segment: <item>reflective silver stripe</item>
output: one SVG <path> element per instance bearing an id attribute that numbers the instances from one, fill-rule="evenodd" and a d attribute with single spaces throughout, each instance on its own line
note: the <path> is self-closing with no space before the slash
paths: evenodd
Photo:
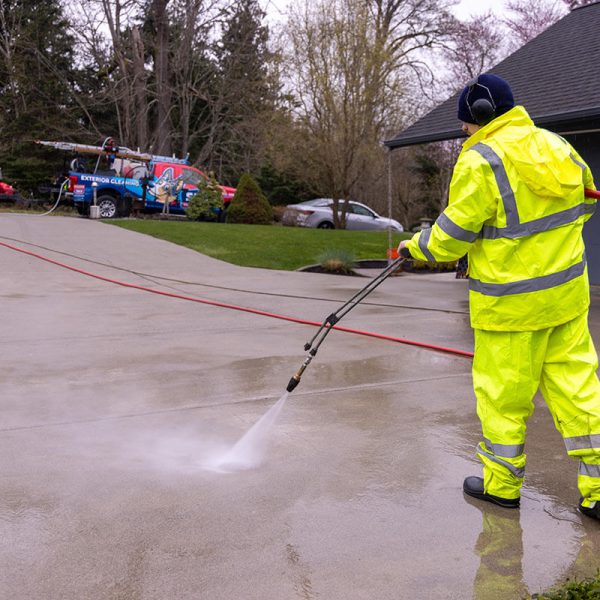
<path id="1" fill-rule="evenodd" d="M 580 462 L 579 474 L 590 477 L 600 478 L 600 465 L 594 464 L 588 464 Z"/>
<path id="2" fill-rule="evenodd" d="M 432 228 L 428 228 L 423 230 L 422 230 L 418 243 L 419 247 L 423 253 L 426 257 L 428 261 L 432 262 L 436 262 L 435 259 L 427 247 L 428 242 L 431 234 Z"/>
<path id="3" fill-rule="evenodd" d="M 574 154 L 570 151 L 569 153 L 570 157 L 581 169 L 585 171 L 587 166 L 576 158 Z M 571 147 L 568 141 L 564 138 L 558 134 L 555 133 L 555 132 L 547 131 L 552 134 L 558 138 L 570 149 Z"/>
<path id="4" fill-rule="evenodd" d="M 473 242 L 479 237 L 479 233 L 470 231 L 454 223 L 445 213 L 441 213 L 435 223 L 449 236 L 457 240 L 467 242 Z"/>
<path id="5" fill-rule="evenodd" d="M 485 239 L 494 239 L 505 238 L 514 239 L 547 231 L 575 222 L 580 217 L 586 214 L 593 214 L 596 207 L 595 203 L 583 203 L 562 211 L 524 223 L 514 226 L 501 228 L 490 226 L 484 226 L 480 235 Z"/>
<path id="6" fill-rule="evenodd" d="M 567 451 L 572 451 L 586 449 L 600 448 L 600 434 L 589 434 L 591 435 L 576 436 L 572 437 L 564 438 L 564 441 Z"/>
<path id="7" fill-rule="evenodd" d="M 481 455 L 486 457 L 492 461 L 503 466 L 509 470 L 515 477 L 519 478 L 523 478 L 525 473 L 524 467 L 518 468 L 511 464 L 492 454 L 487 452 L 480 447 L 479 446 L 477 452 Z"/>
<path id="8" fill-rule="evenodd" d="M 568 282 L 582 275 L 585 270 L 586 263 L 585 258 L 583 260 L 562 271 L 529 279 L 507 283 L 485 283 L 471 277 L 469 281 L 469 289 L 484 295 L 498 297 L 508 295 L 533 292 L 553 288 Z"/>
<path id="9" fill-rule="evenodd" d="M 515 197 L 509 181 L 507 173 L 502 161 L 495 151 L 490 147 L 482 143 L 478 143 L 469 149 L 480 154 L 483 158 L 487 160 L 491 167 L 495 177 L 497 185 L 499 189 L 505 210 L 507 226 L 510 227 L 520 223 Z"/>
<path id="10" fill-rule="evenodd" d="M 486 448 L 490 449 L 494 454 L 494 455 L 506 458 L 515 458 L 523 454 L 525 446 L 524 444 L 516 444 L 512 445 L 496 444 L 491 442 L 486 438 L 484 438 Z"/>
<path id="11" fill-rule="evenodd" d="M 586 165 L 577 159 L 571 151 L 570 156 L 570 157 L 574 163 L 575 162 L 582 170 L 586 171 Z"/>

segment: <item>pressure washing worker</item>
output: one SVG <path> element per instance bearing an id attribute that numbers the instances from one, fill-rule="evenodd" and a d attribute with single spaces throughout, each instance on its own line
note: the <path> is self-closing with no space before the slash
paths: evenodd
<path id="1" fill-rule="evenodd" d="M 472 476 L 464 479 L 463 490 L 467 495 L 508 508 L 518 508 L 526 463 L 525 447 L 526 423 L 534 409 L 533 398 L 539 387 L 570 456 L 579 460 L 578 486 L 581 494 L 579 510 L 586 515 L 600 520 L 600 386 L 596 373 L 598 360 L 588 328 L 589 288 L 582 228 L 595 209 L 595 201 L 584 197 L 584 188 L 595 189 L 591 171 L 574 149 L 560 136 L 536 127 L 523 106 L 516 106 L 509 84 L 498 76 L 484 73 L 464 87 L 458 103 L 458 116 L 468 137 L 457 160 L 450 185 L 448 206 L 432 226 L 399 245 L 400 254 L 421 260 L 439 262 L 454 261 L 468 253 L 470 314 L 474 335 L 473 384 L 484 437 L 476 452 L 483 465 L 483 478 Z"/>

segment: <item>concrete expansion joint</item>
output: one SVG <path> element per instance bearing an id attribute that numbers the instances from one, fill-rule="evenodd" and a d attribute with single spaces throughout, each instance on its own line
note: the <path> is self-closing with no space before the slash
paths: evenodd
<path id="1" fill-rule="evenodd" d="M 294 392 L 294 396 L 309 395 L 313 395 L 336 392 L 340 392 L 352 390 L 369 389 L 373 389 L 392 386 L 429 381 L 436 381 L 448 379 L 463 378 L 471 375 L 471 371 L 469 370 L 462 373 L 458 373 L 448 374 L 436 377 L 429 376 L 425 377 L 412 378 L 378 382 L 357 384 L 349 386 L 338 386 L 313 390 Z"/>
<path id="2" fill-rule="evenodd" d="M 174 408 L 119 415 L 113 415 L 94 418 L 48 423 L 43 423 L 21 426 L 0 428 L 0 433 L 38 429 L 117 420 L 142 417 L 155 415 L 230 406 L 256 402 L 263 402 L 269 400 L 275 401 L 277 396 L 268 396 L 260 395 L 241 399 L 230 402 L 214 402 L 209 404 L 175 407 Z M 294 392 L 293 397 L 322 395 L 329 393 L 342 392 L 351 390 L 374 389 L 405 384 L 461 378 L 461 379 L 470 374 L 469 372 L 445 375 L 438 377 L 427 377 L 397 380 L 348 386 L 343 386 L 304 391 Z"/>

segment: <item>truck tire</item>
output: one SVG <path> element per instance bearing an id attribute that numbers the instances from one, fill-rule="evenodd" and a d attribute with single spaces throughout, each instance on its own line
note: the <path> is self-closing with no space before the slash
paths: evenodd
<path id="1" fill-rule="evenodd" d="M 319 223 L 317 227 L 317 228 L 322 229 L 334 229 L 334 225 L 332 222 L 328 221 L 324 221 L 320 223 Z"/>
<path id="2" fill-rule="evenodd" d="M 118 199 L 113 196 L 107 195 L 103 195 L 98 197 L 96 203 L 100 210 L 100 218 L 114 218 L 118 217 L 119 209 L 118 205 L 119 203 Z"/>

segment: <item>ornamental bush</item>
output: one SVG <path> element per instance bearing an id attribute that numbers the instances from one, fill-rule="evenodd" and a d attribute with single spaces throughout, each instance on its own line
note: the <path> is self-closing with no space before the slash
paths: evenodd
<path id="1" fill-rule="evenodd" d="M 212 172 L 207 180 L 202 180 L 199 184 L 199 191 L 189 199 L 188 206 L 185 211 L 188 218 L 192 220 L 206 221 L 217 220 L 223 208 L 223 202 L 222 191 Z"/>
<path id="2" fill-rule="evenodd" d="M 255 180 L 249 173 L 245 173 L 241 177 L 234 196 L 230 204 L 227 214 L 227 222 L 241 224 L 271 224 L 273 220 L 273 212 L 271 206 Z"/>
<path id="3" fill-rule="evenodd" d="M 344 250 L 327 250 L 318 257 L 318 260 L 321 267 L 326 273 L 350 275 L 350 274 L 354 274 L 355 256 L 351 253 Z"/>

